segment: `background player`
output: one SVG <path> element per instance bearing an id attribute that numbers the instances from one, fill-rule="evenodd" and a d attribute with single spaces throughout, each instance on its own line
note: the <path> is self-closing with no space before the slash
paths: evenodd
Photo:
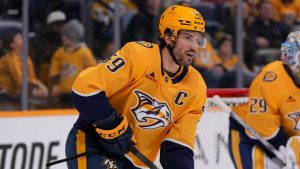
<path id="1" fill-rule="evenodd" d="M 281 61 L 275 61 L 266 66 L 251 84 L 248 104 L 244 107 L 239 107 L 234 110 L 240 114 L 245 114 L 246 122 L 255 130 L 278 149 L 280 145 L 285 145 L 287 141 L 290 137 L 299 135 L 300 131 L 299 119 L 300 111 L 300 62 L 300 31 L 294 31 L 289 34 L 285 42 L 281 46 L 281 50 L 282 54 Z M 259 146 L 259 142 L 253 136 L 243 129 L 236 123 L 232 121 L 231 126 L 230 140 L 231 151 L 236 167 L 239 168 L 249 169 L 254 168 L 266 168 L 271 164 L 266 163 L 266 158 L 272 158 L 273 156 L 266 150 L 261 149 Z"/>
<path id="2" fill-rule="evenodd" d="M 93 149 L 100 149 L 101 153 L 68 162 L 68 167 L 73 169 L 82 168 L 93 169 L 106 168 L 111 165 L 116 168 L 142 168 L 146 166 L 127 150 L 133 145 L 154 163 L 160 149 L 160 162 L 164 168 L 194 169 L 193 150 L 196 131 L 198 121 L 201 116 L 202 109 L 206 101 L 206 86 L 200 74 L 190 66 L 198 48 L 204 48 L 206 41 L 205 34 L 205 23 L 200 13 L 192 8 L 174 5 L 166 9 L 161 17 L 159 25 L 161 45 L 141 41 L 128 43 L 114 55 L 99 65 L 86 70 L 78 76 L 73 85 L 73 95 L 74 105 L 80 113 L 79 117 L 68 137 L 65 154 L 69 157 Z"/>

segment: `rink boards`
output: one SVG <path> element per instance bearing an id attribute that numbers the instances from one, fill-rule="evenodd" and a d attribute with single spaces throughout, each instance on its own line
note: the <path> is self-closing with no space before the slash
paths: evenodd
<path id="1" fill-rule="evenodd" d="M 63 110 L 42 110 L 23 112 L 0 112 L 0 169 L 46 169 L 45 165 L 47 162 L 65 158 L 65 143 L 67 135 L 78 115 L 76 111 L 72 109 L 67 109 Z M 233 168 L 228 155 L 227 146 L 228 122 L 228 116 L 224 113 L 205 113 L 199 123 L 197 137 L 195 143 L 195 168 L 203 168 L 212 169 L 225 168 L 229 169 Z M 52 169 L 66 169 L 66 163 L 61 163 L 49 168 Z"/>

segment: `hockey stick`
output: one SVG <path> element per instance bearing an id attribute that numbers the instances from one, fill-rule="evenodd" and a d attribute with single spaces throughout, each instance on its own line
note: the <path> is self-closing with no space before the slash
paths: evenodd
<path id="1" fill-rule="evenodd" d="M 282 154 L 271 144 L 266 140 L 264 139 L 251 127 L 241 118 L 234 112 L 232 111 L 230 107 L 225 104 L 221 98 L 217 95 L 216 95 L 214 96 L 213 97 L 213 101 L 223 109 L 230 114 L 230 116 L 234 119 L 247 130 L 258 139 L 263 146 L 272 153 L 285 165 L 286 165 L 285 159 L 284 158 Z"/>
<path id="2" fill-rule="evenodd" d="M 101 151 L 98 150 L 91 150 L 91 151 L 80 153 L 74 156 L 67 158 L 51 162 L 47 163 L 46 166 L 47 167 L 51 167 L 49 166 L 55 165 L 60 163 L 65 162 L 79 158 L 84 156 L 88 156 L 92 155 L 97 154 Z"/>
<path id="3" fill-rule="evenodd" d="M 130 148 L 129 146 L 129 151 L 133 154 L 140 160 L 148 167 L 151 169 L 158 169 L 158 167 L 154 164 L 145 156 L 138 150 L 137 150 L 135 146 L 131 146 Z M 67 158 L 51 162 L 46 164 L 47 167 L 64 162 L 66 162 L 75 159 L 85 156 L 89 156 L 92 155 L 97 154 L 101 151 L 97 150 L 92 150 L 90 151 L 78 154 L 74 156 Z"/>
<path id="4" fill-rule="evenodd" d="M 145 156 L 138 150 L 137 150 L 135 146 L 131 146 L 129 150 L 130 150 L 131 154 L 132 153 L 140 160 L 151 169 L 158 169 L 158 167 L 154 164 Z"/>

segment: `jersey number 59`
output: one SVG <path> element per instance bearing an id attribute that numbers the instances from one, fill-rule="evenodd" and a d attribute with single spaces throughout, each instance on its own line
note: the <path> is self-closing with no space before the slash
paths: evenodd
<path id="1" fill-rule="evenodd" d="M 111 57 L 105 60 L 104 63 L 106 63 L 106 67 L 109 71 L 114 72 L 118 71 L 121 67 L 125 65 L 125 61 L 122 58 L 113 56 L 114 57 Z"/>

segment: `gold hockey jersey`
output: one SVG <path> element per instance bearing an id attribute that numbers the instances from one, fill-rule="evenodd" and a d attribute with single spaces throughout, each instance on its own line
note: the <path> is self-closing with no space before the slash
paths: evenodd
<path id="1" fill-rule="evenodd" d="M 159 46 L 148 42 L 140 41 L 142 42 L 132 42 L 128 43 L 113 56 L 97 66 L 89 68 L 81 73 L 76 80 L 73 86 L 73 92 L 82 96 L 90 96 L 104 91 L 110 103 L 117 112 L 126 116 L 137 140 L 136 148 L 140 151 L 154 163 L 159 151 L 161 142 L 168 140 L 187 147 L 193 150 L 196 131 L 199 118 L 201 117 L 202 109 L 206 101 L 206 86 L 201 76 L 195 69 L 190 66 L 182 66 L 175 76 L 171 77 L 163 70 Z M 145 165 L 137 159 L 133 154 L 129 153 L 125 156 L 138 167 L 142 167 Z"/>
<path id="2" fill-rule="evenodd" d="M 79 73 L 88 67 L 94 66 L 96 65 L 96 61 L 91 51 L 88 47 L 84 46 L 83 46 L 71 51 L 67 51 L 65 48 L 61 47 L 56 50 L 52 58 L 51 62 L 50 73 L 50 77 L 53 77 L 60 74 L 60 78 L 58 83 L 59 89 L 60 89 L 62 93 L 70 93 L 72 88 L 72 85 L 75 80 L 75 79 Z"/>
<path id="3" fill-rule="evenodd" d="M 19 97 L 20 95 L 22 83 L 22 57 L 15 54 L 11 52 L 9 52 L 0 59 L 0 91 L 3 90 L 8 94 L 15 97 Z M 33 63 L 29 55 L 27 58 L 28 73 L 27 71 L 28 77 L 28 81 L 33 84 L 37 83 L 39 81 L 36 77 Z"/>
<path id="4" fill-rule="evenodd" d="M 251 125 L 257 132 L 261 134 L 264 138 L 269 139 L 273 138 L 278 132 L 280 127 L 290 136 L 300 134 L 300 88 L 296 85 L 281 61 L 275 61 L 265 67 L 262 71 L 255 79 L 252 83 L 250 89 L 248 105 L 246 119 L 247 123 Z"/>

